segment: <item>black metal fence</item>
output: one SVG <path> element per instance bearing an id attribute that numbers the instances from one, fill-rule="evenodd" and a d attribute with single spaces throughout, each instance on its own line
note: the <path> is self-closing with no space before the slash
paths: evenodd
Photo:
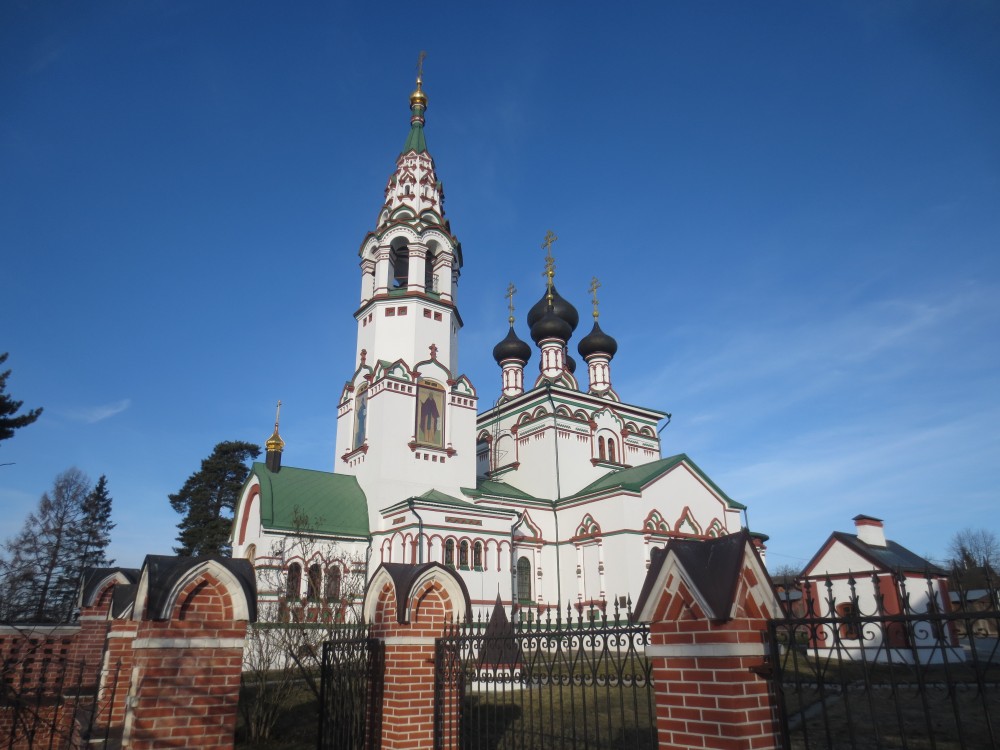
<path id="1" fill-rule="evenodd" d="M 49 654 L 42 651 L 7 659 L 3 665 L 0 680 L 0 747 L 24 749 L 73 750 L 86 747 L 99 747 L 107 745 L 111 731 L 107 716 L 112 703 L 120 664 L 112 667 L 103 682 L 111 687 L 107 690 L 100 690 L 91 684 L 93 677 L 85 664 L 72 662 L 61 656 Z"/>
<path id="2" fill-rule="evenodd" d="M 896 575 L 872 574 L 870 578 L 813 579 L 800 582 L 784 595 L 791 611 L 789 618 L 769 623 L 770 656 L 773 684 L 786 748 L 918 748 L 979 750 L 1000 747 L 1000 649 L 995 635 L 1000 621 L 995 588 L 991 585 L 984 597 L 982 590 L 962 589 L 950 592 L 943 578 L 928 573 L 923 580 Z"/>
<path id="3" fill-rule="evenodd" d="M 378 750 L 381 744 L 381 713 L 384 678 L 384 642 L 371 636 L 370 625 L 359 624 L 339 627 L 332 631 L 330 639 L 323 646 L 320 700 L 320 722 L 318 747 L 322 750 Z"/>
<path id="4" fill-rule="evenodd" d="M 621 612 L 616 605 L 610 618 L 598 609 L 562 613 L 549 611 L 544 618 L 525 619 L 523 612 L 509 617 L 498 603 L 490 620 L 455 625 L 437 642 L 435 685 L 435 742 L 437 748 L 627 748 L 633 750 L 657 747 L 651 667 L 643 652 L 649 641 L 649 626 L 631 623 L 631 611 Z"/>

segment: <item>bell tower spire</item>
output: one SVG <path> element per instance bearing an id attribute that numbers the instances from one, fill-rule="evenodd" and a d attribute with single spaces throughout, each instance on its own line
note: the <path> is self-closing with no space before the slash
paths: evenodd
<path id="1" fill-rule="evenodd" d="M 457 368 L 457 333 L 462 324 L 457 308 L 457 286 L 462 264 L 462 248 L 444 214 L 444 188 L 437 175 L 434 161 L 428 150 L 424 133 L 428 97 L 424 89 L 424 61 L 427 53 L 421 52 L 418 58 L 415 88 L 409 96 L 410 130 L 385 188 L 385 199 L 373 231 L 367 236 L 360 249 L 362 277 L 356 355 L 358 364 L 362 348 L 368 351 L 370 361 L 402 359 L 411 364 L 423 360 L 431 343 L 438 347 L 438 359 L 453 371 Z"/>
<path id="2" fill-rule="evenodd" d="M 360 303 L 355 313 L 357 334 L 352 373 L 341 395 L 338 410 L 336 461 L 338 469 L 355 475 L 376 508 L 379 500 L 434 488 L 456 494 L 475 482 L 475 452 L 457 446 L 474 446 L 476 392 L 467 378 L 458 372 L 458 332 L 463 324 L 457 306 L 457 286 L 462 265 L 462 249 L 444 214 L 444 191 L 424 135 L 428 97 L 424 87 L 424 52 L 417 59 L 416 85 L 409 96 L 409 133 L 385 187 L 384 200 L 373 229 L 366 235 L 359 250 L 361 277 Z"/>

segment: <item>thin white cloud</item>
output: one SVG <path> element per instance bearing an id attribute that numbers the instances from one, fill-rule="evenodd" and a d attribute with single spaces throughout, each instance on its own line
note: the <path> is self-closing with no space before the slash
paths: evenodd
<path id="1" fill-rule="evenodd" d="M 125 411 L 131 406 L 131 399 L 127 398 L 112 403 L 91 407 L 87 407 L 69 412 L 68 416 L 73 419 L 91 424 L 97 423 L 107 419 Z"/>

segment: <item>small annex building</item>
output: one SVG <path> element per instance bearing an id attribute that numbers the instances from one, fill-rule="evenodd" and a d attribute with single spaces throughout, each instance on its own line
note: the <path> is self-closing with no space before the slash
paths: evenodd
<path id="1" fill-rule="evenodd" d="M 672 538 L 708 539 L 741 530 L 744 506 L 732 498 L 683 452 L 663 457 L 660 434 L 670 417 L 664 410 L 629 403 L 613 386 L 613 361 L 619 345 L 598 323 L 596 278 L 591 285 L 593 326 L 575 347 L 584 367 L 570 355 L 570 342 L 581 320 L 576 308 L 555 289 L 551 234 L 545 238 L 547 287 L 523 321 L 534 348 L 517 335 L 513 285 L 508 288 L 509 330 L 491 352 L 500 370 L 486 400 L 459 367 L 459 282 L 466 255 L 444 214 L 444 190 L 423 134 L 427 101 L 420 76 L 410 99 L 410 130 L 385 188 L 375 227 L 363 238 L 358 254 L 360 295 L 353 313 L 358 330 L 353 354 L 343 363 L 346 380 L 339 399 L 333 469 L 320 471 L 282 465 L 285 445 L 277 419 L 264 462 L 254 464 L 236 507 L 231 541 L 234 556 L 254 562 L 264 619 L 270 602 L 282 610 L 359 592 L 380 565 L 438 563 L 457 570 L 468 590 L 474 610 L 488 616 L 498 600 L 534 617 L 553 607 L 604 608 L 611 597 L 637 598 L 654 550 Z M 527 366 L 534 355 L 540 363 L 532 372 Z M 346 576 L 362 585 L 344 587 Z"/>
<path id="2" fill-rule="evenodd" d="M 831 625 L 822 625 L 810 645 L 855 658 L 864 650 L 866 658 L 875 661 L 918 661 L 965 660 L 953 633 L 944 632 L 936 625 L 907 618 L 914 615 L 948 613 L 951 609 L 946 571 L 898 543 L 886 538 L 883 520 L 867 515 L 856 515 L 854 519 L 856 533 L 834 532 L 801 572 L 801 582 L 808 616 L 830 616 L 843 621 L 835 633 Z M 888 620 L 884 625 L 874 622 L 882 617 Z"/>

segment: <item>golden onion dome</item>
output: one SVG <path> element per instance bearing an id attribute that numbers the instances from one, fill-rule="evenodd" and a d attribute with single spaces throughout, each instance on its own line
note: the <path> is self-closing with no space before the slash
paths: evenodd
<path id="1" fill-rule="evenodd" d="M 412 109 L 418 106 L 422 108 L 426 109 L 427 105 L 427 97 L 425 93 L 422 89 L 422 82 L 418 77 L 417 84 L 417 88 L 410 94 L 410 107 Z"/>
<path id="2" fill-rule="evenodd" d="M 273 434 L 272 434 L 265 444 L 267 452 L 282 452 L 285 444 L 279 433 L 279 426 L 281 401 L 279 400 L 277 404 L 276 417 Z"/>
<path id="3" fill-rule="evenodd" d="M 278 433 L 277 427 L 270 438 L 266 442 L 266 449 L 269 453 L 275 451 L 279 452 L 283 451 L 285 443 Z"/>

